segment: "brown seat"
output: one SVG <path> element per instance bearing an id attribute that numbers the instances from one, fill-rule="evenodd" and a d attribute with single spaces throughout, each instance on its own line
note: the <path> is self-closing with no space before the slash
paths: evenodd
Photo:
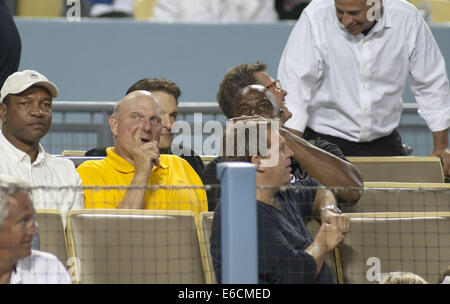
<path id="1" fill-rule="evenodd" d="M 202 254 L 202 258 L 203 266 L 205 274 L 205 280 L 207 284 L 217 284 L 216 276 L 212 262 L 212 259 L 210 251 L 210 239 L 214 212 L 202 212 L 199 216 L 198 224 L 200 229 L 198 229 L 199 235 L 200 249 Z"/>
<path id="2" fill-rule="evenodd" d="M 194 214 L 190 211 L 91 209 L 70 211 L 67 218 L 68 240 L 70 255 L 75 258 L 77 272 L 74 276 L 79 283 L 175 283 L 179 284 L 192 283 L 205 283 Z"/>
<path id="3" fill-rule="evenodd" d="M 204 166 L 206 167 L 209 163 L 210 162 L 216 158 L 218 156 L 211 156 L 205 155 L 201 155 L 200 157 L 203 162 Z"/>
<path id="4" fill-rule="evenodd" d="M 32 17 L 62 17 L 62 5 L 63 5 L 61 0 L 38 0 L 40 1 L 32 0 L 20 0 L 17 4 L 17 16 Z"/>
<path id="5" fill-rule="evenodd" d="M 364 284 L 377 283 L 384 273 L 400 271 L 412 272 L 421 276 L 429 283 L 437 283 L 440 271 L 450 264 L 450 212 L 405 212 L 401 213 L 394 212 L 390 213 L 352 213 L 346 214 L 351 219 L 351 231 L 345 236 L 344 241 L 338 248 L 338 254 L 336 258 L 338 273 L 338 283 L 353 283 Z"/>
<path id="6" fill-rule="evenodd" d="M 149 19 L 154 16 L 153 15 L 153 9 L 158 0 L 135 0 L 134 9 L 134 18 L 137 20 L 145 20 Z"/>
<path id="7" fill-rule="evenodd" d="M 420 10 L 424 10 L 429 13 L 431 18 L 430 22 L 450 22 L 450 2 L 446 0 L 410 0 L 410 2 L 416 6 Z"/>
<path id="8" fill-rule="evenodd" d="M 364 182 L 400 182 L 423 183 L 444 183 L 444 177 L 442 165 L 440 159 L 436 157 L 423 157 L 407 156 L 405 157 L 348 157 L 347 159 L 361 171 Z"/>
<path id="9" fill-rule="evenodd" d="M 415 212 L 450 211 L 450 184 L 440 183 L 396 183 L 366 182 L 364 185 L 364 192 L 359 201 L 353 205 L 341 204 L 342 211 L 347 213 L 362 212 Z"/>
<path id="10" fill-rule="evenodd" d="M 40 246 L 40 250 L 54 254 L 63 264 L 67 266 L 67 262 L 68 258 L 65 232 L 63 224 L 61 212 L 59 210 L 47 209 L 37 209 L 36 211 L 35 218 L 38 224 L 39 232 Z"/>

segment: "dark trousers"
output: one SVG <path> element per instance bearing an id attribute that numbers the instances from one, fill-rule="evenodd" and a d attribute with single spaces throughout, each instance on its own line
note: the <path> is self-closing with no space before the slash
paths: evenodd
<path id="1" fill-rule="evenodd" d="M 379 138 L 370 142 L 353 142 L 337 137 L 318 133 L 307 127 L 304 132 L 304 139 L 308 140 L 311 139 L 324 139 L 339 146 L 345 156 L 405 156 L 406 154 L 403 147 L 400 135 L 396 128 L 390 135 Z"/>

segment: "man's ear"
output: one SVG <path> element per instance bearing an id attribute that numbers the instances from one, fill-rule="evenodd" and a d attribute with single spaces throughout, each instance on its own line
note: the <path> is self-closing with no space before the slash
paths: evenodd
<path id="1" fill-rule="evenodd" d="M 0 118 L 3 123 L 6 121 L 7 106 L 3 103 L 1 103 L 0 106 Z"/>
<path id="2" fill-rule="evenodd" d="M 116 114 L 111 114 L 109 118 L 109 124 L 111 132 L 113 135 L 114 136 L 118 136 L 118 118 Z"/>

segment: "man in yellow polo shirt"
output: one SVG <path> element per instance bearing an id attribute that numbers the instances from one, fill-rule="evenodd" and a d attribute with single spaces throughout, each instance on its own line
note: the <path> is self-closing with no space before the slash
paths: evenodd
<path id="1" fill-rule="evenodd" d="M 192 210 L 197 216 L 200 212 L 207 211 L 207 200 L 205 191 L 199 187 L 195 188 L 190 186 L 203 186 L 201 180 L 192 167 L 183 159 L 174 155 L 159 155 L 159 140 L 162 128 L 161 119 L 161 111 L 158 100 L 149 92 L 140 90 L 131 93 L 126 96 L 118 103 L 109 119 L 109 125 L 115 141 L 115 146 L 107 149 L 107 158 L 100 160 L 86 161 L 77 168 L 84 186 L 115 186 L 110 189 L 90 190 L 85 190 L 85 208 L 92 208 L 155 209 L 170 210 Z M 120 188 L 116 186 L 132 186 Z M 144 187 L 148 185 L 157 187 Z"/>

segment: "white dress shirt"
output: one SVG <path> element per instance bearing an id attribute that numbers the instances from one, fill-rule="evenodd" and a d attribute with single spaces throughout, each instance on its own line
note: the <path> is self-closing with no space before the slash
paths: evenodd
<path id="1" fill-rule="evenodd" d="M 18 261 L 11 275 L 10 284 L 71 284 L 72 282 L 71 278 L 64 266 L 57 258 L 57 257 L 49 253 L 35 250 L 32 250 L 31 255 Z"/>
<path id="2" fill-rule="evenodd" d="M 409 84 L 419 106 L 419 113 L 433 132 L 444 130 L 450 126 L 450 97 L 449 84 L 443 57 L 431 32 L 420 13 L 413 5 L 401 0 L 383 0 L 384 11 L 380 19 L 366 37 L 363 33 L 354 36 L 349 34 L 337 18 L 333 0 L 314 0 L 306 8 L 291 33 L 282 55 L 278 69 L 278 76 L 287 92 L 286 105 L 293 115 L 286 126 L 303 132 L 306 126 L 320 133 L 334 136 L 356 142 L 367 142 L 390 134 L 399 124 L 402 111 L 402 95 L 409 77 Z"/>
<path id="3" fill-rule="evenodd" d="M 158 0 L 153 9 L 153 16 L 151 20 L 162 22 L 240 22 L 251 21 L 270 22 L 275 21 L 278 19 L 273 0 Z"/>
<path id="4" fill-rule="evenodd" d="M 32 194 L 33 205 L 35 209 L 57 209 L 61 211 L 63 215 L 63 220 L 65 224 L 65 215 L 70 209 L 84 209 L 84 201 L 83 192 L 81 188 L 81 181 L 73 163 L 69 160 L 58 158 L 49 154 L 44 151 L 42 146 L 39 143 L 39 152 L 37 157 L 32 165 L 29 155 L 13 146 L 4 136 L 2 131 L 0 131 L 0 173 L 5 174 L 19 178 L 26 182 L 33 187 L 43 186 L 56 187 L 73 187 L 72 189 L 68 188 L 62 189 L 33 189 Z"/>

